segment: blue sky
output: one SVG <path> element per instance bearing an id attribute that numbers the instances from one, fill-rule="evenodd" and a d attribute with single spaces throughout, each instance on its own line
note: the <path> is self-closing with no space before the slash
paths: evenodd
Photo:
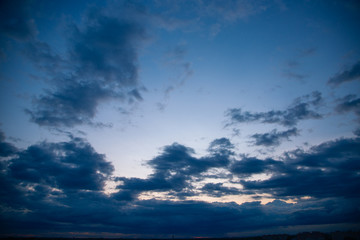
<path id="1" fill-rule="evenodd" d="M 360 77 L 360 4 L 356 1 L 249 1 L 245 0 L 143 1 L 2 1 L 0 9 L 0 134 L 1 236 L 66 236 L 145 237 L 225 237 L 308 231 L 358 230 L 360 173 L 359 83 Z"/>

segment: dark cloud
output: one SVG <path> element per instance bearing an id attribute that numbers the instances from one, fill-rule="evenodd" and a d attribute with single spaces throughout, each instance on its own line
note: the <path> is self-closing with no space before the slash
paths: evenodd
<path id="1" fill-rule="evenodd" d="M 212 141 L 209 146 L 208 150 L 210 153 L 222 155 L 226 156 L 227 155 L 229 156 L 234 154 L 235 153 L 231 150 L 235 148 L 235 147 L 230 141 L 229 139 L 225 138 L 220 138 Z"/>
<path id="2" fill-rule="evenodd" d="M 17 148 L 11 144 L 7 142 L 5 142 L 5 137 L 4 133 L 0 130 L 0 157 L 7 157 L 12 155 L 16 153 L 17 152 Z"/>
<path id="3" fill-rule="evenodd" d="M 113 236 L 120 233 L 135 237 L 168 236 L 173 234 L 184 237 L 205 236 L 222 237 L 228 234 L 275 228 L 316 224 L 346 224 L 357 223 L 359 214 L 357 192 L 359 180 L 356 173 L 359 169 L 359 139 L 343 139 L 324 143 L 306 152 L 299 150 L 287 153 L 282 162 L 269 159 L 263 160 L 245 157 L 239 161 L 232 159 L 225 161 L 219 157 L 227 158 L 231 156 L 225 151 L 216 151 L 208 156 L 200 158 L 193 157 L 194 151 L 190 148 L 177 144 L 166 146 L 158 156 L 149 161 L 149 166 L 153 167 L 154 172 L 147 179 L 122 177 L 115 179 L 122 182 L 118 188 L 119 192 L 114 194 L 104 194 L 104 183 L 112 174 L 113 168 L 103 155 L 99 154 L 83 139 L 72 137 L 68 142 L 50 143 L 44 142 L 33 145 L 24 150 L 19 150 L 6 161 L 0 161 L 0 213 L 0 235 L 10 236 L 31 234 L 38 236 L 74 236 L 68 234 L 76 232 L 93 235 L 99 232 Z M 253 174 L 267 172 L 273 175 L 270 179 L 244 182 L 244 189 L 229 187 L 221 183 L 207 183 L 196 192 L 215 197 L 219 197 L 230 194 L 235 195 L 248 194 L 249 189 L 263 193 L 270 193 L 272 197 L 301 196 L 305 194 L 316 198 L 305 200 L 298 199 L 296 203 L 287 203 L 277 199 L 264 205 L 259 202 L 248 202 L 244 204 L 194 201 L 178 198 L 178 201 L 160 200 L 140 200 L 137 195 L 144 191 L 170 191 L 187 197 L 192 184 L 188 180 L 200 175 L 209 169 L 219 167 L 228 168 L 239 177 L 247 177 Z M 233 149 L 232 144 L 226 139 L 216 139 L 210 145 L 210 149 L 223 147 Z M 333 182 L 325 181 L 329 177 L 335 177 Z M 275 184 L 276 177 L 282 179 Z M 267 186 L 273 186 L 270 192 Z"/>
<path id="4" fill-rule="evenodd" d="M 98 106 L 105 101 L 114 100 L 120 101 L 127 100 L 131 103 L 135 100 L 139 102 L 143 99 L 140 92 L 142 88 L 138 80 L 137 50 L 141 43 L 147 38 L 144 28 L 137 22 L 103 14 L 100 10 L 91 9 L 84 17 L 81 27 L 71 23 L 65 36 L 68 43 L 67 57 L 62 57 L 55 53 L 48 44 L 37 41 L 29 43 L 24 53 L 34 64 L 46 73 L 52 86 L 52 90 L 47 90 L 43 95 L 36 98 L 32 109 L 27 109 L 32 121 L 42 126 L 63 126 L 70 127 L 80 124 L 93 124 L 92 120 L 96 113 Z"/>
<path id="5" fill-rule="evenodd" d="M 351 94 L 344 97 L 345 98 L 338 99 L 338 103 L 339 102 L 335 109 L 338 113 L 353 112 L 359 117 L 360 117 L 360 98 L 355 98 L 358 96 L 354 95 Z"/>
<path id="6" fill-rule="evenodd" d="M 111 98 L 113 93 L 112 90 L 104 88 L 95 83 L 85 83 L 85 84 L 73 82 L 71 85 L 60 86 L 53 92 L 49 92 L 45 95 L 41 96 L 34 100 L 34 104 L 36 107 L 32 110 L 25 110 L 31 116 L 31 120 L 41 126 L 64 126 L 71 127 L 75 125 L 87 123 L 87 124 L 91 123 L 91 119 L 95 116 L 97 105 L 102 101 Z"/>
<path id="7" fill-rule="evenodd" d="M 16 1 L 16 2 L 9 0 L 5 0 L 0 2 L 0 33 L 6 36 L 20 41 L 29 40 L 35 37 L 36 33 L 36 27 L 34 21 L 31 17 L 30 13 L 30 9 L 31 1 L 25 0 Z"/>
<path id="8" fill-rule="evenodd" d="M 147 179 L 131 178 L 119 178 L 115 179 L 122 182 L 117 188 L 121 190 L 115 194 L 117 199 L 121 199 L 134 200 L 141 192 L 148 191 L 169 192 L 174 196 L 182 198 L 194 194 L 192 193 L 193 187 L 191 181 L 195 179 L 195 178 L 202 179 L 202 174 L 212 168 L 217 168 L 226 167 L 230 162 L 229 157 L 234 154 L 230 150 L 233 146 L 228 139 L 224 138 L 213 140 L 209 148 L 210 155 L 205 157 L 198 158 L 191 156 L 196 153 L 192 149 L 177 143 L 164 147 L 162 153 L 158 156 L 148 161 L 147 163 L 154 171 Z"/>
<path id="9" fill-rule="evenodd" d="M 286 140 L 290 141 L 289 140 L 290 137 L 299 135 L 299 132 L 297 128 L 293 128 L 288 130 L 279 132 L 275 129 L 268 133 L 260 134 L 254 134 L 250 137 L 254 139 L 254 145 L 259 146 L 265 146 L 267 147 L 272 146 L 276 146 L 280 145 L 281 141 Z"/>
<path id="10" fill-rule="evenodd" d="M 241 192 L 242 191 L 238 189 L 233 187 L 226 187 L 221 183 L 207 183 L 199 190 L 201 190 L 206 194 L 210 196 L 216 197 L 220 197 L 226 195 L 239 195 Z"/>
<path id="11" fill-rule="evenodd" d="M 358 160 L 360 157 L 360 138 L 353 139 L 342 139 L 326 142 L 317 146 L 313 147 L 307 152 L 299 149 L 286 154 L 284 164 L 281 169 L 277 168 L 277 171 L 271 171 L 273 174 L 270 179 L 262 181 L 242 181 L 244 188 L 250 190 L 255 190 L 264 193 L 269 193 L 277 196 L 288 197 L 312 196 L 317 198 L 334 197 L 360 197 L 356 190 L 360 187 L 360 176 L 357 174 L 360 169 L 360 165 Z M 259 168 L 258 172 L 264 172 L 269 171 L 268 167 L 261 165 L 264 169 Z"/>
<path id="12" fill-rule="evenodd" d="M 332 77 L 328 80 L 328 84 L 332 85 L 333 86 L 337 86 L 343 83 L 360 79 L 360 61 L 359 61 L 356 63 L 348 69 L 341 72 Z"/>
<path id="13" fill-rule="evenodd" d="M 282 125 L 287 127 L 294 126 L 301 120 L 314 119 L 318 119 L 322 118 L 322 114 L 318 113 L 311 109 L 318 106 L 322 100 L 321 92 L 314 91 L 311 95 L 306 95 L 302 97 L 297 99 L 285 110 L 273 110 L 266 112 L 254 112 L 244 111 L 240 108 L 236 108 L 230 109 L 226 112 L 226 116 L 230 118 L 230 122 L 225 126 L 227 126 L 239 123 L 257 122 L 264 123 L 274 123 Z"/>
<path id="14" fill-rule="evenodd" d="M 26 184 L 43 184 L 47 186 L 57 188 L 65 191 L 74 189 L 91 190 L 102 190 L 106 179 L 111 175 L 114 169 L 110 162 L 105 161 L 104 155 L 96 153 L 92 147 L 81 139 L 76 138 L 69 142 L 53 143 L 48 143 L 44 142 L 30 147 L 23 151 L 19 152 L 17 157 L 13 159 L 9 165 L 9 174 L 14 178 Z"/>
<path id="15" fill-rule="evenodd" d="M 230 166 L 229 170 L 234 174 L 241 177 L 248 177 L 254 174 L 279 172 L 278 171 L 282 168 L 283 164 L 284 163 L 280 161 L 276 161 L 272 159 L 267 159 L 263 160 L 251 157 L 244 157 L 239 161 L 234 161 Z"/>

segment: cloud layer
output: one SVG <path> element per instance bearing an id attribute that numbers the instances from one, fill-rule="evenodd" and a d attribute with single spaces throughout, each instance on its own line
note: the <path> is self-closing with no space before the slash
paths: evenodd
<path id="1" fill-rule="evenodd" d="M 306 151 L 299 149 L 285 153 L 282 159 L 259 159 L 252 157 L 237 158 L 232 151 L 233 146 L 227 138 L 215 139 L 210 145 L 208 155 L 198 158 L 193 156 L 195 150 L 176 143 L 163 148 L 162 152 L 147 163 L 154 171 L 146 178 L 112 177 L 114 168 L 111 163 L 106 161 L 104 155 L 98 153 L 83 139 L 73 137 L 67 142 L 52 143 L 44 142 L 30 146 L 24 150 L 15 149 L 1 137 L 1 156 L 8 156 L 8 161 L 1 161 L 1 208 L 2 235 L 11 233 L 67 236 L 68 232 L 105 232 L 110 235 L 120 232 L 129 236 L 152 236 L 156 234 L 187 236 L 201 235 L 208 236 L 222 236 L 236 232 L 308 224 L 356 223 L 359 211 L 356 204 L 360 198 L 356 190 L 360 188 L 359 170 L 360 142 L 358 138 L 340 139 L 323 143 Z M 298 203 L 287 203 L 281 200 L 271 201 L 264 205 L 257 201 L 238 204 L 231 202 L 226 203 L 198 201 L 190 200 L 195 196 L 206 196 L 218 198 L 229 195 L 238 196 L 259 196 L 267 193 L 269 198 L 284 199 L 295 199 Z M 114 179 L 118 184 L 116 193 L 106 193 L 104 182 Z M 222 175 L 218 175 L 216 179 L 222 179 L 222 183 L 207 182 L 214 177 L 209 172 L 221 169 L 229 173 Z M 270 178 L 253 181 L 250 177 L 258 174 L 268 174 Z M 145 194 L 152 197 L 145 199 L 140 197 Z M 243 187 L 232 186 L 228 184 L 239 184 Z M 163 197 L 156 197 L 158 193 L 163 193 Z"/>

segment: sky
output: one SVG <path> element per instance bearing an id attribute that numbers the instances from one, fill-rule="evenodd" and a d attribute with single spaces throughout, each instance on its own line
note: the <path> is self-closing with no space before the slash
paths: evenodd
<path id="1" fill-rule="evenodd" d="M 170 238 L 191 237 L 235 237 L 310 231 L 360 230 L 360 3 L 355 0 L 300 0 L 296 1 L 274 0 L 139 0 L 133 1 L 1 0 L 0 8 L 0 236 Z"/>

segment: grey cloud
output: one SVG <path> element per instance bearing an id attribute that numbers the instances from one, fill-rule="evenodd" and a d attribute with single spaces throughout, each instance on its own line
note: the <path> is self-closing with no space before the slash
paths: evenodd
<path id="1" fill-rule="evenodd" d="M 282 161 L 276 161 L 272 159 L 267 159 L 263 160 L 251 157 L 243 157 L 241 160 L 232 162 L 229 169 L 232 173 L 238 176 L 243 177 L 248 177 L 254 174 L 266 173 L 270 173 L 277 172 L 282 169 L 282 168 L 284 164 Z"/>
<path id="2" fill-rule="evenodd" d="M 100 104 L 106 101 L 115 100 L 120 101 L 128 99 L 130 103 L 134 101 L 142 101 L 140 90 L 142 89 L 138 80 L 137 51 L 138 47 L 147 37 L 144 28 L 138 23 L 125 19 L 105 15 L 99 10 L 92 9 L 85 15 L 82 27 L 72 24 L 65 35 L 68 45 L 68 53 L 65 58 L 53 52 L 48 44 L 37 41 L 30 42 L 24 51 L 25 55 L 37 66 L 45 72 L 49 78 L 53 88 L 35 99 L 33 108 L 25 110 L 30 116 L 32 121 L 42 126 L 60 127 L 61 126 L 72 127 L 79 124 L 85 124 L 96 125 L 92 121 Z"/>
<path id="3" fill-rule="evenodd" d="M 43 95 L 34 100 L 34 108 L 31 110 L 27 109 L 26 112 L 31 116 L 31 120 L 41 126 L 53 126 L 57 127 L 64 126 L 71 127 L 80 124 L 90 124 L 92 119 L 96 113 L 96 106 L 102 101 L 114 97 L 112 90 L 104 88 L 95 83 L 86 83 L 84 84 L 73 82 L 73 84 L 60 86 L 53 92 L 49 92 L 45 95 Z"/>
<path id="4" fill-rule="evenodd" d="M 360 61 L 358 61 L 352 66 L 348 69 L 338 73 L 334 76 L 332 77 L 328 80 L 328 84 L 333 86 L 337 86 L 343 83 L 352 81 L 359 80 L 360 78 Z"/>
<path id="5" fill-rule="evenodd" d="M 105 160 L 103 155 L 96 153 L 92 147 L 81 139 L 76 138 L 69 142 L 55 143 L 48 143 L 44 142 L 36 145 L 31 146 L 26 150 L 18 152 L 17 157 L 13 159 L 9 165 L 9 173 L 11 176 L 24 184 L 43 184 L 50 187 L 58 188 L 65 191 L 74 189 L 93 190 L 102 190 L 104 185 L 104 181 L 113 173 L 113 166 Z"/>
<path id="6" fill-rule="evenodd" d="M 342 98 L 337 100 L 339 102 L 335 109 L 338 113 L 354 112 L 356 115 L 360 117 L 360 98 L 355 98 L 358 96 L 350 94 Z"/>
<path id="7" fill-rule="evenodd" d="M 360 179 L 357 173 L 360 168 L 359 162 L 360 152 L 360 138 L 352 139 L 340 139 L 323 143 L 317 146 L 313 147 L 307 152 L 299 149 L 285 154 L 284 165 L 279 169 L 272 171 L 273 175 L 270 179 L 262 181 L 242 181 L 244 188 L 251 191 L 255 190 L 262 193 L 270 193 L 276 196 L 289 197 L 311 196 L 319 198 L 332 197 L 349 197 L 356 198 L 360 196 L 355 189 L 360 188 Z M 265 166 L 262 170 L 262 173 L 270 169 Z"/>
<path id="8" fill-rule="evenodd" d="M 158 108 L 161 112 L 166 108 L 166 103 L 170 97 L 170 93 L 183 86 L 188 79 L 192 76 L 193 70 L 190 62 L 185 59 L 187 52 L 187 47 L 183 44 L 179 44 L 168 51 L 165 55 L 165 64 L 168 69 L 168 67 L 172 68 L 175 75 L 170 78 L 171 85 L 167 86 L 164 92 L 164 98 L 162 102 L 157 103 Z"/>
<path id="9" fill-rule="evenodd" d="M 261 231 L 267 228 L 298 226 L 305 230 L 312 224 L 330 224 L 329 230 L 337 223 L 347 224 L 358 223 L 359 210 L 358 206 L 359 196 L 357 192 L 359 180 L 355 173 L 359 171 L 359 139 L 342 139 L 324 143 L 307 151 L 296 150 L 287 154 L 282 161 L 267 159 L 244 158 L 239 161 L 225 161 L 220 158 L 221 151 L 202 158 L 193 157 L 194 150 L 178 144 L 166 146 L 160 154 L 148 162 L 155 172 L 145 179 L 120 177 L 116 180 L 123 182 L 118 193 L 108 195 L 104 194 L 104 182 L 113 174 L 113 166 L 105 160 L 105 156 L 98 153 L 85 140 L 73 137 L 69 141 L 56 143 L 41 142 L 18 151 L 6 161 L 0 161 L 0 221 L 1 225 L 0 234 L 9 236 L 16 235 L 56 236 L 69 237 L 70 232 L 89 234 L 100 232 L 113 236 L 119 233 L 128 234 L 133 237 L 145 237 L 174 234 L 179 237 L 192 237 L 197 235 L 213 237 L 222 237 L 233 232 Z M 273 175 L 269 180 L 250 181 L 242 182 L 245 188 L 240 190 L 219 184 L 211 183 L 204 185 L 200 191 L 211 196 L 218 197 L 227 194 L 247 194 L 251 191 L 261 193 L 270 193 L 274 197 L 284 198 L 308 195 L 316 197 L 308 200 L 299 199 L 293 204 L 276 200 L 263 205 L 258 202 L 249 202 L 241 204 L 182 200 L 178 201 L 154 200 L 139 200 L 136 195 L 143 191 L 172 189 L 178 196 L 193 194 L 187 187 L 183 189 L 183 181 L 202 173 L 212 167 L 228 168 L 239 177 L 246 177 L 255 173 L 269 172 Z M 232 145 L 227 139 L 217 139 L 210 145 L 232 149 Z M 225 153 L 224 158 L 230 157 Z M 329 182 L 330 177 L 335 179 Z"/>
<path id="10" fill-rule="evenodd" d="M 281 141 L 287 140 L 289 141 L 290 136 L 295 136 L 299 135 L 299 132 L 297 128 L 293 128 L 285 131 L 280 131 L 280 132 L 275 129 L 268 133 L 260 134 L 254 134 L 250 137 L 254 139 L 254 145 L 259 146 L 265 146 L 267 147 L 272 146 L 276 146 L 280 145 Z"/>
<path id="11" fill-rule="evenodd" d="M 311 109 L 318 106 L 322 99 L 320 92 L 315 91 L 310 95 L 306 95 L 301 98 L 295 99 L 294 103 L 284 110 L 273 110 L 265 112 L 254 112 L 244 111 L 240 108 L 234 108 L 230 109 L 226 112 L 226 116 L 230 118 L 230 122 L 225 126 L 241 123 L 253 122 L 268 123 L 274 123 L 282 125 L 287 127 L 294 126 L 301 120 L 314 119 L 318 119 L 322 118 L 322 114 L 318 113 Z"/>
<path id="12" fill-rule="evenodd" d="M 34 21 L 31 17 L 30 13 L 30 9 L 31 1 L 26 0 L 16 1 L 16 2 L 9 0 L 5 0 L 0 2 L 0 33 L 8 37 L 18 40 L 22 41 L 29 40 L 35 37 L 36 33 L 36 27 Z"/>
<path id="13" fill-rule="evenodd" d="M 220 138 L 212 141 L 209 145 L 208 151 L 211 153 L 215 154 L 224 155 L 229 155 L 229 156 L 234 154 L 235 153 L 231 150 L 235 148 L 235 147 L 230 141 L 229 139 L 225 138 Z"/>
<path id="14" fill-rule="evenodd" d="M 209 151 L 210 155 L 205 157 L 198 158 L 191 156 L 196 152 L 192 149 L 177 143 L 164 147 L 163 152 L 158 156 L 148 161 L 147 164 L 155 171 L 146 178 L 148 179 L 130 178 L 118 178 L 115 180 L 123 182 L 118 185 L 119 192 L 113 195 L 118 199 L 135 200 L 140 193 L 146 191 L 150 191 L 171 192 L 172 196 L 182 197 L 192 195 L 192 191 L 193 187 L 190 181 L 195 178 L 201 179 L 203 174 L 209 169 L 226 167 L 230 162 L 230 158 L 228 158 L 234 154 L 231 150 L 233 146 L 228 139 L 224 138 L 216 139 L 210 144 Z"/>
<path id="15" fill-rule="evenodd" d="M 301 66 L 301 59 L 308 57 L 314 54 L 317 50 L 316 48 L 312 47 L 313 48 L 309 48 L 298 51 L 300 52 L 294 58 L 288 61 L 287 61 L 285 69 L 283 71 L 283 76 L 284 76 L 290 79 L 294 79 L 300 81 L 300 82 L 304 82 L 304 79 L 308 77 L 308 75 L 303 73 L 300 73 L 298 67 Z"/>
<path id="16" fill-rule="evenodd" d="M 307 76 L 307 75 L 299 73 L 293 72 L 295 71 L 287 70 L 283 72 L 283 75 L 286 77 L 290 79 L 294 79 L 302 82 Z"/>
<path id="17" fill-rule="evenodd" d="M 226 187 L 221 183 L 207 183 L 199 190 L 201 190 L 206 194 L 210 196 L 216 197 L 220 197 L 226 195 L 237 195 L 241 193 L 242 192 L 238 189 L 233 187 Z"/>
<path id="18" fill-rule="evenodd" d="M 256 2 L 256 4 L 250 1 L 227 1 L 225 2 L 217 0 L 210 0 L 212 1 L 201 2 L 201 5 L 205 11 L 204 11 L 207 16 L 219 17 L 219 18 L 229 22 L 233 22 L 238 20 L 243 19 L 263 11 L 267 8 L 267 4 L 263 1 Z"/>
<path id="19" fill-rule="evenodd" d="M 0 129 L 0 157 L 7 157 L 12 155 L 16 153 L 17 152 L 17 148 L 12 144 L 9 143 L 5 141 L 5 135 Z"/>

